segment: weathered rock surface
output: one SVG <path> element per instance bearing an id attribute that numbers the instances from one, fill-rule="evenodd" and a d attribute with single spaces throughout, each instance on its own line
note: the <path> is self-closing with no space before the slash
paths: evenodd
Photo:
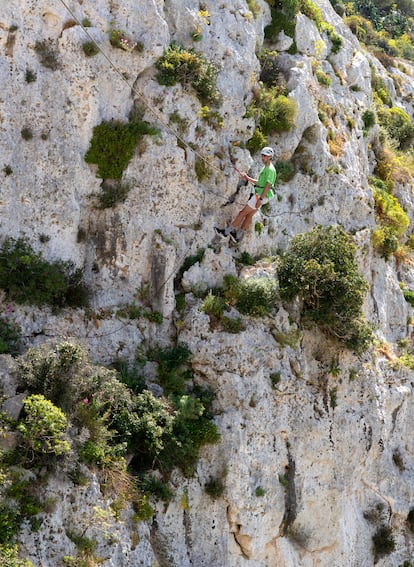
<path id="1" fill-rule="evenodd" d="M 136 347 L 168 342 L 172 332 L 192 349 L 195 380 L 216 390 L 215 419 L 222 437 L 220 445 L 205 448 L 194 479 L 172 478 L 177 495 L 166 507 L 159 503 L 152 521 L 134 524 L 131 510 L 115 520 L 93 474 L 87 488 L 76 487 L 61 475 L 51 480 L 46 492 L 56 504 L 36 533 L 26 525 L 20 538 L 22 549 L 37 567 L 61 567 L 64 556 L 75 552 L 66 532 L 77 526 L 96 539 L 103 567 L 169 566 L 184 567 L 367 567 L 374 564 L 372 537 L 380 522 L 392 526 L 396 544 L 395 552 L 377 560 L 378 567 L 397 567 L 414 556 L 414 538 L 406 522 L 414 491 L 413 398 L 414 372 L 392 366 L 382 350 L 358 358 L 329 341 L 316 330 L 299 331 L 280 304 L 269 318 L 247 318 L 246 329 L 237 335 L 213 330 L 194 293 L 222 285 L 224 273 L 237 273 L 238 251 L 223 246 L 210 249 L 214 226 L 225 224 L 245 202 L 249 190 L 243 187 L 233 200 L 239 178 L 231 165 L 256 175 L 260 163 L 242 146 L 254 132 L 254 121 L 244 116 L 261 68 L 255 51 L 263 42 L 263 29 L 270 20 L 269 4 L 259 0 L 260 12 L 255 18 L 243 0 L 203 3 L 210 16 L 202 26 L 202 40 L 194 44 L 191 37 L 199 21 L 198 7 L 188 0 L 81 0 L 69 3 L 77 20 L 90 19 L 87 34 L 59 0 L 9 0 L 0 7 L 0 74 L 2 85 L 0 113 L 0 163 L 13 169 L 1 179 L 0 238 L 24 236 L 49 259 L 70 260 L 83 270 L 92 294 L 92 310 L 49 311 L 15 305 L 15 319 L 22 327 L 26 347 L 62 337 L 73 337 L 87 347 L 93 359 L 106 364 L 118 356 L 133 359 Z M 298 171 L 292 180 L 281 185 L 267 212 L 255 217 L 265 225 L 261 235 L 252 229 L 243 240 L 243 249 L 253 256 L 286 248 L 292 236 L 317 224 L 339 224 L 356 236 L 361 270 L 371 287 L 363 310 L 377 328 L 378 339 L 389 342 L 412 341 L 412 310 L 400 290 L 399 280 L 414 288 L 413 266 L 384 260 L 371 250 L 370 231 L 375 225 L 372 193 L 367 180 L 375 166 L 370 136 L 364 136 L 362 114 L 372 106 L 370 58 L 326 0 L 320 0 L 323 16 L 344 39 L 339 54 L 332 54 L 328 37 L 303 15 L 297 16 L 295 56 L 285 53 L 291 44 L 279 36 L 279 65 L 291 97 L 299 104 L 295 129 L 269 139 L 279 159 L 293 159 Z M 95 126 L 104 120 L 126 120 L 135 100 L 145 108 L 145 119 L 161 129 L 161 137 L 145 139 L 123 175 L 132 187 L 124 204 L 104 210 L 95 207 L 102 180 L 84 159 Z M 218 86 L 224 98 L 219 110 L 225 125 L 217 131 L 199 116 L 201 104 L 193 92 L 179 84 L 168 88 L 156 82 L 154 64 L 172 40 L 200 51 L 219 65 Z M 147 289 L 149 305 L 164 316 L 163 325 L 118 317 L 118 309 L 136 300 Z M 186 293 L 186 314 L 176 316 L 174 280 L 186 257 L 202 248 L 206 248 L 204 259 L 185 272 L 181 283 Z M 14 417 L 20 408 L 8 358 L 0 357 L 0 382 Z M 107 35 L 112 22 L 145 48 L 131 53 L 112 48 Z M 327 143 L 328 130 L 320 118 L 321 103 L 333 112 L 333 127 L 340 149 L 335 154 Z M 414 214 L 413 187 L 408 182 L 394 189 L 411 220 Z M 211 159 L 212 177 L 198 182 L 194 167 L 198 153 Z M 170 117 L 176 111 L 189 123 L 183 137 L 196 151 L 177 142 L 176 131 Z M 46 68 L 34 46 L 44 40 L 56 56 L 55 69 Z M 225 492 L 215 501 L 203 489 L 211 477 L 224 479 Z M 312 72 L 315 61 L 332 80 L 329 89 L 319 84 Z M 103 51 L 87 59 L 81 45 L 92 37 Z M 375 61 L 376 71 L 384 76 L 392 97 L 398 96 L 381 65 Z M 404 80 L 404 93 L 414 92 L 412 77 L 399 71 Z M 95 507 L 103 510 L 101 524 L 95 522 Z M 25 82 L 27 69 L 36 74 L 35 82 Z M 23 140 L 21 130 L 30 128 L 33 139 Z"/>

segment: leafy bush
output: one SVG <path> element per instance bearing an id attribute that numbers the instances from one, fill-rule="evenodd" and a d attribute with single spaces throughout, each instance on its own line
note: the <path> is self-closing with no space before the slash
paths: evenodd
<path id="1" fill-rule="evenodd" d="M 199 53 L 192 49 L 188 50 L 174 43 L 172 43 L 168 48 L 164 50 L 163 56 L 156 62 L 156 67 L 158 71 L 157 78 L 158 82 L 162 85 L 173 86 L 179 82 L 185 85 L 191 85 L 194 89 L 198 97 L 203 104 L 211 104 L 215 105 L 219 104 L 221 97 L 216 85 L 217 75 L 217 69 L 215 65 L 207 60 Z"/>
<path id="2" fill-rule="evenodd" d="M 121 182 L 118 178 L 117 180 L 104 181 L 101 186 L 102 191 L 98 194 L 99 206 L 103 209 L 107 208 L 111 208 L 117 205 L 117 204 L 125 202 L 130 190 L 130 184 Z"/>
<path id="3" fill-rule="evenodd" d="M 26 559 L 20 559 L 18 553 L 18 545 L 4 545 L 0 544 L 0 565 L 3 567 L 34 567 L 33 563 Z"/>
<path id="4" fill-rule="evenodd" d="M 398 250 L 401 238 L 404 236 L 409 225 L 409 218 L 402 208 L 397 199 L 377 184 L 374 188 L 374 196 L 376 220 L 379 227 L 373 231 L 372 240 L 374 247 L 381 252 L 386 259 Z"/>
<path id="5" fill-rule="evenodd" d="M 87 41 L 89 42 L 83 42 L 82 47 L 84 54 L 88 57 L 92 57 L 98 54 L 99 53 L 99 49 L 95 43 L 91 41 Z"/>
<path id="6" fill-rule="evenodd" d="M 58 53 L 57 46 L 57 42 L 51 39 L 46 39 L 42 41 L 36 41 L 34 49 L 38 57 L 41 64 L 45 67 L 53 71 L 57 70 L 61 68 L 61 64 Z"/>
<path id="7" fill-rule="evenodd" d="M 180 395 L 184 393 L 186 383 L 191 377 L 186 365 L 191 356 L 191 352 L 185 344 L 179 344 L 176 346 L 168 347 L 164 349 L 160 347 L 155 347 L 150 349 L 147 354 L 149 359 L 158 362 L 158 378 L 166 394 Z"/>
<path id="8" fill-rule="evenodd" d="M 225 487 L 222 479 L 220 478 L 210 478 L 210 480 L 206 482 L 205 487 L 205 492 L 214 499 L 221 497 L 224 491 Z"/>
<path id="9" fill-rule="evenodd" d="M 309 319 L 319 324 L 323 330 L 339 339 L 355 351 L 360 352 L 367 349 L 372 339 L 372 332 L 362 316 L 361 310 L 368 284 L 360 275 L 355 257 L 356 249 L 350 238 L 341 227 L 323 227 L 319 226 L 306 233 L 297 235 L 292 239 L 288 251 L 282 255 L 278 270 L 280 294 L 283 299 L 291 300 L 298 296 L 303 302 L 303 313 Z"/>
<path id="10" fill-rule="evenodd" d="M 258 127 L 254 132 L 252 137 L 248 140 L 246 144 L 246 148 L 253 154 L 257 153 L 260 149 L 267 145 L 267 138 Z"/>
<path id="11" fill-rule="evenodd" d="M 158 134 L 158 129 L 141 120 L 132 121 L 125 123 L 114 120 L 109 121 L 104 121 L 100 124 L 94 127 L 92 137 L 89 148 L 85 155 L 85 162 L 98 165 L 97 176 L 106 179 L 121 179 L 124 171 L 128 165 L 134 154 L 137 143 L 144 135 L 154 135 Z"/>
<path id="12" fill-rule="evenodd" d="M 251 277 L 240 281 L 237 277 L 230 275 L 224 275 L 224 283 L 225 295 L 228 300 L 235 303 L 236 307 L 241 313 L 257 317 L 263 316 L 269 313 L 274 307 L 275 303 L 278 298 L 278 289 L 277 282 L 274 278 L 268 277 Z"/>
<path id="13" fill-rule="evenodd" d="M 295 100 L 288 97 L 284 94 L 281 94 L 279 87 L 263 87 L 249 106 L 248 114 L 256 118 L 260 130 L 264 136 L 277 132 L 281 132 L 288 131 L 294 128 L 297 111 L 297 104 Z"/>
<path id="14" fill-rule="evenodd" d="M 378 119 L 379 123 L 385 130 L 391 139 L 395 141 L 400 149 L 406 149 L 412 146 L 414 138 L 414 125 L 406 112 L 397 107 L 392 107 L 390 108 L 384 108 L 378 111 Z"/>
<path id="15" fill-rule="evenodd" d="M 72 264 L 63 261 L 49 262 L 43 258 L 40 253 L 36 253 L 28 242 L 24 239 L 16 239 L 9 238 L 3 244 L 0 250 L 0 286 L 11 300 L 21 303 L 28 303 L 34 305 L 41 305 L 48 304 L 58 306 L 70 305 L 75 306 L 85 305 L 87 301 L 87 292 L 81 281 L 81 272 L 73 269 Z"/>
<path id="16" fill-rule="evenodd" d="M 375 125 L 376 121 L 375 113 L 371 110 L 367 110 L 363 113 L 362 118 L 363 123 L 364 127 L 365 132 L 366 131 L 373 127 Z"/>
<path id="17" fill-rule="evenodd" d="M 85 396 L 92 387 L 89 374 L 86 370 L 86 354 L 79 346 L 68 341 L 64 341 L 56 345 L 45 344 L 38 348 L 31 348 L 22 356 L 17 359 L 16 372 L 20 387 L 28 389 L 30 393 L 41 394 L 66 411 L 72 410 L 80 396 Z"/>
<path id="18" fill-rule="evenodd" d="M 390 554 L 395 548 L 395 541 L 390 527 L 383 525 L 378 528 L 378 529 L 372 538 L 376 557 L 381 557 Z"/>
<path id="19" fill-rule="evenodd" d="M 295 164 L 290 161 L 278 161 L 274 164 L 276 171 L 276 179 L 277 183 L 285 183 L 291 180 L 294 176 L 296 172 Z"/>
<path id="20" fill-rule="evenodd" d="M 3 314 L 4 315 L 0 315 L 0 354 L 4 354 L 8 353 L 14 355 L 18 353 L 20 340 L 21 336 L 21 330 L 19 326 L 15 323 L 9 319 L 7 315 Z"/>
<path id="21" fill-rule="evenodd" d="M 20 419 L 17 428 L 22 437 L 19 446 L 23 461 L 28 463 L 47 464 L 51 457 L 63 455 L 69 451 L 70 445 L 64 438 L 67 426 L 67 420 L 63 411 L 41 395 L 34 394 L 25 399 L 23 402 L 24 416 Z"/>
<path id="22" fill-rule="evenodd" d="M 318 67 L 315 72 L 316 76 L 317 79 L 320 84 L 326 87 L 330 86 L 332 82 L 332 79 L 321 69 L 323 68 Z"/>

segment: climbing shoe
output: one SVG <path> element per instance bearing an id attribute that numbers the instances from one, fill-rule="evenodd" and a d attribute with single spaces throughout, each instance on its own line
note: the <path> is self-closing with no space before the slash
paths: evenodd
<path id="1" fill-rule="evenodd" d="M 227 233 L 226 235 L 225 229 L 221 229 L 217 227 L 214 227 L 216 234 L 223 238 L 225 238 L 229 235 Z"/>
<path id="2" fill-rule="evenodd" d="M 236 230 L 235 232 L 234 230 L 229 233 L 230 239 L 232 242 L 237 244 L 238 243 L 241 241 L 241 237 L 238 236 Z"/>

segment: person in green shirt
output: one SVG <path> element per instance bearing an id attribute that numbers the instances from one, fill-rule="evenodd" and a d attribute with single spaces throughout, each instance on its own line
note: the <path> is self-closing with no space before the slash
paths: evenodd
<path id="1" fill-rule="evenodd" d="M 250 195 L 247 203 L 234 219 L 229 223 L 225 229 L 215 227 L 215 231 L 219 236 L 224 237 L 230 236 L 230 239 L 234 242 L 240 242 L 246 229 L 250 226 L 254 215 L 260 207 L 274 197 L 273 189 L 276 181 L 276 171 L 272 161 L 274 154 L 273 148 L 265 147 L 261 151 L 261 157 L 263 165 L 257 180 L 244 173 L 240 173 L 241 177 L 254 185 L 255 191 Z M 237 229 L 241 229 L 241 235 L 237 233 Z"/>

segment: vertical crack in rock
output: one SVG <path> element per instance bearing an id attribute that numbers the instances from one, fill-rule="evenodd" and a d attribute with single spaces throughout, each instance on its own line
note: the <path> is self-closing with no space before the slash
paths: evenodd
<path id="1" fill-rule="evenodd" d="M 193 545 L 192 547 L 191 528 L 191 522 L 190 515 L 184 510 L 183 514 L 183 518 L 184 534 L 186 547 L 187 555 L 189 562 L 189 564 L 193 564 L 191 559 L 192 551 Z"/>
<path id="2" fill-rule="evenodd" d="M 290 527 L 296 519 L 297 511 L 296 491 L 295 484 L 295 477 L 296 467 L 295 462 L 291 454 L 288 441 L 287 443 L 287 449 L 288 463 L 285 475 L 287 482 L 285 489 L 285 510 L 282 522 L 279 531 L 282 536 L 287 536 Z"/>

